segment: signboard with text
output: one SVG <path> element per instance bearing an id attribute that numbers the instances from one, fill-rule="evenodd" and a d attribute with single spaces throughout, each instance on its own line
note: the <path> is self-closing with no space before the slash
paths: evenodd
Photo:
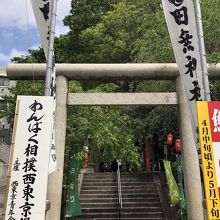
<path id="1" fill-rule="evenodd" d="M 198 124 L 200 143 L 203 172 L 206 199 L 208 218 L 210 220 L 215 220 L 220 219 L 220 196 L 219 198 L 220 192 L 220 101 L 213 101 L 211 102 L 201 101 L 197 102 Z"/>
<path id="2" fill-rule="evenodd" d="M 17 126 L 15 129 L 15 138 L 13 158 L 11 158 L 12 162 L 12 166 L 6 210 L 6 219 L 27 220 L 29 219 L 34 220 L 45 219 L 45 209 L 47 188 L 49 156 L 50 152 L 53 111 L 53 97 L 45 96 L 18 96 L 17 101 Z"/>

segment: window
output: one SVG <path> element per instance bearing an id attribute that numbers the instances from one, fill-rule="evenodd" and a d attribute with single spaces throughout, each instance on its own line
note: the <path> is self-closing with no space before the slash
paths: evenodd
<path id="1" fill-rule="evenodd" d="M 0 86 L 9 86 L 9 84 L 10 80 L 8 78 L 4 77 L 0 77 Z"/>

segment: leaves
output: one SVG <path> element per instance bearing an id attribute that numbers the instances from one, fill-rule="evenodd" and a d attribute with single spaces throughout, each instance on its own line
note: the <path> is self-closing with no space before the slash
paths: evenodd
<path id="1" fill-rule="evenodd" d="M 80 147 L 81 149 L 86 137 L 89 133 L 91 136 L 91 152 L 96 155 L 96 159 L 100 161 L 104 161 L 110 165 L 114 158 L 118 158 L 122 159 L 123 164 L 130 162 L 129 163 L 136 167 L 140 167 L 140 155 L 136 146 L 134 146 L 134 137 L 132 133 L 131 124 L 129 117 L 118 107 L 98 107 L 96 106 L 92 107 L 76 107 L 68 109 L 69 116 L 68 120 L 72 121 L 72 123 L 68 123 L 68 131 L 71 131 L 71 135 L 67 139 L 68 146 L 78 151 Z M 78 149 L 74 148 L 79 145 Z M 78 120 L 74 120 L 75 117 Z"/>
<path id="2" fill-rule="evenodd" d="M 72 0 L 72 7 L 69 15 L 64 20 L 64 24 L 70 27 L 70 32 L 55 39 L 56 62 L 69 63 L 165 63 L 175 62 L 171 44 L 160 0 L 149 1 L 143 0 L 95 0 L 91 1 L 87 0 Z M 153 136 L 157 135 L 159 147 L 161 147 L 166 137 L 167 132 L 172 131 L 175 136 L 178 136 L 177 117 L 178 112 L 176 107 L 166 107 L 162 106 L 152 107 L 141 106 L 131 107 L 68 107 L 66 153 L 72 155 L 81 151 L 87 135 L 91 133 L 92 141 L 92 150 L 99 160 L 104 159 L 109 163 L 116 157 L 120 156 L 123 163 L 130 163 L 130 166 L 138 167 L 140 164 L 140 153 L 143 147 L 145 137 L 149 138 L 153 141 Z M 69 92 L 171 92 L 175 91 L 175 83 L 170 81 L 113 81 L 115 82 L 86 80 L 87 81 L 70 81 L 69 88 Z M 204 31 L 208 62 L 218 63 L 220 58 L 220 46 L 219 42 L 220 26 L 220 5 L 218 0 L 203 0 L 202 5 L 203 27 Z M 23 82 L 18 82 L 15 88 L 11 89 L 11 96 L 4 97 L 4 105 L 0 110 L 1 116 L 6 115 L 12 124 L 16 97 L 19 94 L 43 94 L 43 83 Z M 17 57 L 12 60 L 17 63 L 26 62 L 45 62 L 42 47 L 37 50 L 29 50 L 29 56 Z M 219 99 L 220 84 L 217 80 L 211 83 L 212 95 L 213 99 Z"/>
<path id="3" fill-rule="evenodd" d="M 15 110 L 16 100 L 18 95 L 43 95 L 43 90 L 44 92 L 43 86 L 43 82 L 41 81 L 17 81 L 15 87 L 9 88 L 10 92 L 10 95 L 3 96 L 3 105 L 0 105 L 0 118 L 6 116 L 8 121 L 12 128 L 13 123 Z"/>

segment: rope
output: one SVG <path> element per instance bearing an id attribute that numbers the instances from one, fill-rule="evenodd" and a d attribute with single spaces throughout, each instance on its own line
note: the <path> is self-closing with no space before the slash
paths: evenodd
<path id="1" fill-rule="evenodd" d="M 28 36 L 28 40 L 27 47 L 29 44 L 30 48 L 32 44 L 31 38 L 30 25 L 29 19 L 28 8 L 27 0 L 25 0 L 25 6 L 26 12 L 27 26 Z M 35 87 L 35 78 L 33 68 L 33 61 L 32 64 L 32 80 Z"/>

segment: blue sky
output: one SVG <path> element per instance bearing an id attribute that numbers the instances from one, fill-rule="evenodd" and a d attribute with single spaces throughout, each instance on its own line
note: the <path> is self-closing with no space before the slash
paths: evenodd
<path id="1" fill-rule="evenodd" d="M 38 48 L 41 44 L 37 28 L 31 5 L 31 0 L 0 0 L 0 6 L 1 10 L 0 15 L 0 66 L 6 66 L 10 63 L 10 59 L 15 56 L 26 55 L 28 51 L 28 48 Z M 68 28 L 63 26 L 62 19 L 68 14 L 70 10 L 71 0 L 59 0 L 57 6 L 56 32 L 56 35 L 64 34 L 68 32 Z"/>

